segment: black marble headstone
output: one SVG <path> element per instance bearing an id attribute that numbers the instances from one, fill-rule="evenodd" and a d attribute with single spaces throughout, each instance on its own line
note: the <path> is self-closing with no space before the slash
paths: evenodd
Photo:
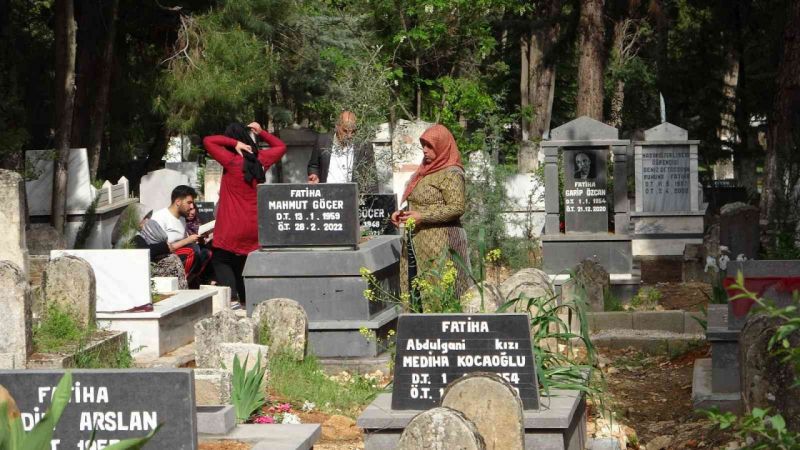
<path id="1" fill-rule="evenodd" d="M 357 247 L 359 235 L 356 183 L 326 184 L 263 184 L 258 186 L 258 210 L 259 242 L 262 247 L 269 248 L 292 247 Z"/>
<path id="2" fill-rule="evenodd" d="M 119 440 L 147 436 L 159 423 L 164 425 L 145 447 L 156 449 L 197 450 L 197 438 L 193 375 L 190 369 L 94 370 L 71 370 L 73 377 L 73 390 L 70 401 L 63 413 L 53 435 L 53 448 L 80 450 L 92 448 L 101 448 Z M 0 384 L 6 388 L 17 403 L 25 430 L 30 430 L 50 406 L 52 393 L 64 374 L 65 370 L 26 370 L 22 371 L 0 371 Z M 95 447 L 89 446 L 92 430 L 95 430 Z"/>
<path id="3" fill-rule="evenodd" d="M 195 202 L 195 204 L 198 214 L 201 225 L 215 220 L 215 202 Z"/>
<path id="4" fill-rule="evenodd" d="M 641 151 L 642 173 L 635 175 L 641 176 L 643 201 L 643 211 L 651 212 L 672 211 L 690 211 L 690 153 L 688 145 L 682 146 L 643 146 Z"/>
<path id="5" fill-rule="evenodd" d="M 565 227 L 565 232 L 608 232 L 608 216 L 606 159 L 608 150 L 587 148 L 585 149 L 572 149 L 563 151 Z"/>
<path id="6" fill-rule="evenodd" d="M 462 376 L 479 371 L 496 373 L 508 380 L 518 391 L 525 409 L 539 409 L 538 383 L 531 343 L 530 327 L 528 314 L 502 314 L 404 314 L 399 317 L 396 339 L 395 372 L 392 397 L 392 409 L 400 410 L 413 409 L 426 410 L 439 405 L 443 391 L 449 383 Z"/>
<path id="7" fill-rule="evenodd" d="M 397 198 L 395 194 L 362 194 L 360 198 L 359 213 L 360 226 L 362 235 L 374 236 L 383 235 L 393 235 L 398 233 L 397 228 L 391 223 L 391 214 L 397 210 Z"/>

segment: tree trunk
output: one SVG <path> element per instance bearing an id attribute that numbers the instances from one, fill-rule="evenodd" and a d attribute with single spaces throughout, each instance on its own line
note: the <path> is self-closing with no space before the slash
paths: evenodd
<path id="1" fill-rule="evenodd" d="M 796 74 L 800 74 L 800 2 L 790 2 L 787 20 L 784 31 L 783 53 L 778 69 L 776 84 L 776 95 L 771 113 L 768 118 L 767 147 L 764 169 L 764 180 L 761 201 L 761 222 L 767 225 L 768 236 L 774 225 L 778 203 L 784 195 L 786 188 L 782 170 L 789 161 L 789 156 L 798 152 L 793 127 L 800 123 L 800 77 Z"/>
<path id="2" fill-rule="evenodd" d="M 94 181 L 97 175 L 100 159 L 106 117 L 108 113 L 109 96 L 113 57 L 113 53 L 119 0 L 110 0 L 107 24 L 108 28 L 99 61 L 97 79 L 96 96 L 91 104 L 89 118 L 90 126 L 88 144 L 91 177 Z"/>
<path id="3" fill-rule="evenodd" d="M 518 172 L 525 173 L 535 170 L 538 164 L 538 151 L 539 143 L 550 127 L 556 74 L 555 61 L 551 53 L 557 43 L 560 30 L 560 26 L 557 20 L 561 10 L 561 0 L 549 1 L 546 13 L 549 24 L 536 29 L 523 36 L 520 43 L 521 53 L 521 68 L 520 91 L 522 109 L 529 109 L 531 114 L 530 118 L 522 118 L 522 135 L 523 141 L 518 154 Z"/>
<path id="4" fill-rule="evenodd" d="M 578 28 L 578 47 L 580 54 L 578 68 L 577 116 L 588 116 L 599 121 L 603 121 L 603 74 L 604 60 L 603 55 L 604 33 L 603 12 L 604 0 L 581 0 L 580 18 Z"/>
<path id="5" fill-rule="evenodd" d="M 417 79 L 416 83 L 415 108 L 415 112 L 416 116 L 415 120 L 421 120 L 422 110 L 422 92 L 420 82 L 420 59 L 418 55 L 415 58 L 415 71 Z"/>
<path id="6" fill-rule="evenodd" d="M 622 111 L 624 104 L 624 95 L 625 81 L 620 78 L 615 81 L 615 88 L 610 103 L 609 119 L 608 123 L 616 128 L 620 128 L 622 124 Z M 627 17 L 622 17 L 614 24 L 614 33 L 612 47 L 614 49 L 616 62 L 620 67 L 626 63 L 623 53 L 625 44 L 626 26 Z"/>
<path id="7" fill-rule="evenodd" d="M 70 140 L 75 91 L 76 25 L 74 18 L 74 7 L 73 0 L 56 0 L 55 6 L 56 12 L 55 17 L 56 87 L 55 91 L 56 101 L 56 126 L 55 145 L 56 157 L 54 162 L 53 179 L 53 188 L 51 210 L 51 222 L 54 228 L 60 232 L 64 231 L 68 173 L 67 169 L 70 149 Z"/>

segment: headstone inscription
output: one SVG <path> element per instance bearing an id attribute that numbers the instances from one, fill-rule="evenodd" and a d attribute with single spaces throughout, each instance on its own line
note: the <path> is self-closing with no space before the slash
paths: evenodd
<path id="1" fill-rule="evenodd" d="M 263 184 L 258 186 L 258 196 L 259 240 L 261 246 L 269 248 L 292 247 L 345 247 L 356 248 L 358 241 L 359 230 L 358 221 L 358 203 L 355 183 L 335 184 Z"/>
<path id="2" fill-rule="evenodd" d="M 690 152 L 688 146 L 651 146 L 649 147 L 642 147 L 641 156 L 643 211 L 690 211 Z"/>
<path id="3" fill-rule="evenodd" d="M 215 202 L 194 202 L 197 209 L 199 219 L 201 224 L 204 224 L 215 220 Z"/>
<path id="4" fill-rule="evenodd" d="M 397 234 L 397 229 L 391 222 L 391 214 L 397 210 L 397 198 L 395 194 L 364 194 L 360 196 L 359 207 L 359 218 L 362 235 L 372 236 Z"/>
<path id="5" fill-rule="evenodd" d="M 606 160 L 607 151 L 589 148 L 579 148 L 563 151 L 565 227 L 565 232 L 608 232 L 608 206 L 606 189 L 607 183 Z"/>
<path id="6" fill-rule="evenodd" d="M 147 448 L 197 450 L 197 438 L 193 375 L 191 369 L 84 370 L 71 370 L 73 377 L 73 388 L 69 403 L 63 413 L 52 437 L 51 448 L 85 450 L 105 447 L 120 440 L 146 436 L 159 425 L 163 425 L 148 444 Z M 0 385 L 4 386 L 15 400 L 20 411 L 23 426 L 26 431 L 31 430 L 49 408 L 54 391 L 65 371 L 61 370 L 27 370 L 23 371 L 0 371 Z M 94 445 L 89 444 L 94 429 Z"/>
<path id="7" fill-rule="evenodd" d="M 527 314 L 510 313 L 506 314 L 404 314 L 399 316 L 396 345 L 394 389 L 392 395 L 392 410 L 422 409 L 438 406 L 447 384 L 463 376 L 475 372 L 487 372 L 496 373 L 506 379 L 519 394 L 525 409 L 539 409 L 538 384 L 531 345 L 530 326 Z"/>

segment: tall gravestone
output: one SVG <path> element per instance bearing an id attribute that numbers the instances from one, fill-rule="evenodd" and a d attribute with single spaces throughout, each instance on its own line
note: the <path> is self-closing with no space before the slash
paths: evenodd
<path id="1" fill-rule="evenodd" d="M 144 175 L 140 182 L 140 202 L 146 205 L 154 211 L 168 207 L 171 202 L 171 193 L 173 189 L 179 185 L 189 185 L 190 181 L 188 176 L 175 170 L 169 169 L 160 169 Z"/>
<path id="2" fill-rule="evenodd" d="M 22 177 L 16 172 L 0 169 L 0 227 L 3 231 L 0 235 L 0 260 L 10 261 L 19 266 L 24 275 L 28 270 L 28 254 L 25 225 L 26 221 L 25 214 L 25 190 Z"/>
<path id="3" fill-rule="evenodd" d="M 249 254 L 244 270 L 248 314 L 252 314 L 258 304 L 273 298 L 288 297 L 298 302 L 308 314 L 309 352 L 321 357 L 373 357 L 384 350 L 389 330 L 393 328 L 398 314 L 395 308 L 383 301 L 371 301 L 364 297 L 364 291 L 372 286 L 361 274 L 362 269 L 368 270 L 385 290 L 396 293 L 399 289 L 400 236 L 377 236 L 359 244 L 359 213 L 356 183 L 326 184 L 266 184 L 258 186 L 259 241 L 263 249 Z M 379 339 L 368 339 L 360 332 L 365 328 Z"/>
<path id="4" fill-rule="evenodd" d="M 573 267 L 585 259 L 595 259 L 610 273 L 631 279 L 632 266 L 631 239 L 628 233 L 629 219 L 627 188 L 627 148 L 630 141 L 618 139 L 618 129 L 584 116 L 551 130 L 551 140 L 540 143 L 545 155 L 545 232 L 542 236 L 544 271 L 552 275 L 559 275 L 568 267 Z M 563 191 L 559 190 L 559 171 L 563 171 Z M 561 219 L 563 213 L 564 233 L 561 232 Z M 614 191 L 610 192 L 608 188 L 613 180 Z M 613 164 L 613 174 L 607 169 Z M 563 210 L 559 199 L 563 197 Z M 559 159 L 563 162 L 559 168 Z"/>
<path id="5" fill-rule="evenodd" d="M 96 283 L 94 271 L 88 262 L 76 256 L 66 255 L 52 259 L 46 266 L 43 277 L 43 289 L 46 302 L 60 305 L 63 308 L 75 315 L 82 327 L 91 327 L 95 325 L 96 317 Z"/>
<path id="6" fill-rule="evenodd" d="M 32 354 L 33 348 L 32 321 L 32 301 L 30 288 L 24 274 L 16 264 L 8 261 L 0 261 L 0 319 L 3 323 L 2 332 L 0 332 L 0 369 L 25 369 L 28 355 Z"/>
<path id="7" fill-rule="evenodd" d="M 641 263 L 643 281 L 649 282 L 672 281 L 681 281 L 683 253 L 687 244 L 702 244 L 706 206 L 702 202 L 698 179 L 698 140 L 688 140 L 688 131 L 666 122 L 645 131 L 643 140 L 634 142 L 636 202 L 635 209 L 631 214 L 633 226 L 633 254 Z"/>
<path id="8" fill-rule="evenodd" d="M 218 201 L 222 175 L 223 173 L 223 168 L 216 160 L 208 159 L 205 166 L 204 175 L 204 186 L 203 191 L 204 197 L 204 201 L 216 203 Z"/>

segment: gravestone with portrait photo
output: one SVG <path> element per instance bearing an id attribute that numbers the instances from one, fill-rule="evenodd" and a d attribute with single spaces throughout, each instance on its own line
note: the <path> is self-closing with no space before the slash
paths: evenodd
<path id="1" fill-rule="evenodd" d="M 636 195 L 635 210 L 630 214 L 633 225 L 633 254 L 640 261 L 644 282 L 659 282 L 682 281 L 682 269 L 683 253 L 687 244 L 703 244 L 704 219 L 707 205 L 703 203 L 698 178 L 698 140 L 688 140 L 688 131 L 666 122 L 645 131 L 644 140 L 634 142 Z"/>
<path id="2" fill-rule="evenodd" d="M 380 235 L 365 239 L 361 237 L 359 218 L 362 213 L 355 183 L 321 183 L 317 184 L 263 184 L 258 186 L 258 226 L 261 249 L 249 254 L 243 273 L 247 298 L 247 314 L 251 315 L 258 304 L 273 298 L 289 298 L 298 302 L 305 310 L 309 319 L 309 350 L 318 357 L 354 358 L 374 357 L 385 350 L 389 330 L 394 328 L 398 313 L 396 307 L 381 301 L 372 301 L 363 296 L 371 282 L 361 274 L 366 269 L 384 289 L 399 295 L 400 236 Z M 369 212 L 380 226 L 382 216 L 391 216 L 390 206 L 375 203 Z"/>
<path id="3" fill-rule="evenodd" d="M 588 117 L 581 117 L 550 131 L 550 140 L 540 142 L 545 155 L 545 229 L 542 238 L 544 269 L 553 279 L 556 286 L 562 285 L 570 277 L 563 272 L 588 259 L 595 261 L 611 274 L 612 290 L 618 297 L 625 298 L 631 295 L 639 282 L 633 270 L 628 211 L 627 173 L 628 168 L 627 151 L 630 141 L 619 139 L 617 129 Z M 559 178 L 563 179 L 563 187 L 559 187 Z M 608 190 L 613 185 L 613 192 Z"/>

